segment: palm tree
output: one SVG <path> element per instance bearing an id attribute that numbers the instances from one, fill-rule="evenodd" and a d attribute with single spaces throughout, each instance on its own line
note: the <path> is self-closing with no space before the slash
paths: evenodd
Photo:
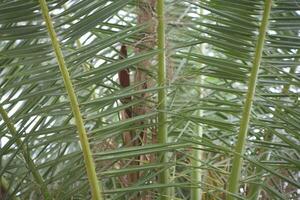
<path id="1" fill-rule="evenodd" d="M 194 200 L 229 199 L 299 199 L 299 126 L 300 122 L 299 95 L 299 3 L 295 1 L 267 0 L 186 0 L 182 1 L 170 0 L 84 0 L 41 0 L 37 1 L 17 0 L 2 0 L 0 11 L 0 140 L 1 144 L 0 155 L 0 199 L 189 199 Z"/>

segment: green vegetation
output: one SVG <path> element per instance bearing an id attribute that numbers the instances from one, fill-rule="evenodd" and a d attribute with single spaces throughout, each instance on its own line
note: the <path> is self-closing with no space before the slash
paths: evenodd
<path id="1" fill-rule="evenodd" d="M 159 199 L 163 200 L 270 199 L 299 199 L 300 115 L 299 99 L 300 83 L 299 74 L 300 22 L 299 3 L 295 1 L 267 0 L 250 1 L 246 0 L 108 0 L 40 0 L 36 1 L 14 0 L 2 0 L 0 10 L 0 185 L 0 199 L 33 200 L 37 199 L 152 200 Z"/>

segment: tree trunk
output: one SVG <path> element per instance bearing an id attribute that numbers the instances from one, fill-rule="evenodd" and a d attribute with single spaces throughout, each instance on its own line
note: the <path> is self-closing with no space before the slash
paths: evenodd
<path id="1" fill-rule="evenodd" d="M 144 36 L 140 42 L 135 48 L 135 52 L 138 54 L 149 51 L 155 47 L 156 40 L 155 37 L 155 30 L 156 26 L 154 16 L 156 0 L 139 0 L 137 10 L 137 25 L 148 23 L 148 27 L 146 31 Z M 146 72 L 151 69 L 151 60 L 146 60 L 138 64 L 134 77 L 134 83 L 143 83 L 136 90 L 143 90 L 149 88 L 153 85 Z M 138 132 L 136 134 L 134 145 L 139 146 L 147 143 L 147 137 L 152 138 L 152 143 L 156 143 L 156 128 L 148 129 L 148 130 L 144 128 Z M 145 115 L 150 109 L 151 105 L 147 105 L 145 101 L 143 104 L 138 105 L 133 108 L 134 116 Z M 154 155 L 145 156 L 147 155 L 143 155 L 138 158 L 138 164 L 153 162 L 155 159 Z M 148 200 L 153 199 L 151 190 L 150 192 L 142 192 L 136 199 Z M 139 97 L 138 95 L 137 98 L 146 99 L 150 95 L 146 93 L 142 93 Z M 137 180 L 141 175 L 143 174 L 137 174 Z M 147 132 L 152 134 L 151 136 L 147 135 Z M 143 120 L 140 125 L 144 124 Z"/>

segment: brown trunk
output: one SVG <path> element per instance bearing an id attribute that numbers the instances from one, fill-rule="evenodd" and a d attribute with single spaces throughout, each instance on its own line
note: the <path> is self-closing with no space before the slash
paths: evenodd
<path id="1" fill-rule="evenodd" d="M 149 51 L 155 47 L 155 30 L 156 26 L 155 23 L 154 14 L 155 10 L 156 0 L 138 0 L 137 15 L 137 23 L 138 25 L 147 23 L 149 25 L 147 29 L 144 33 L 144 37 L 142 39 L 138 44 L 135 49 L 135 51 L 137 54 Z M 151 60 L 145 60 L 138 64 L 135 74 L 134 79 L 134 83 L 144 83 L 136 89 L 139 90 L 143 90 L 151 87 L 152 85 L 148 76 L 147 75 L 146 71 L 151 70 Z M 147 137 L 152 137 L 151 141 L 153 144 L 154 140 L 156 134 L 154 129 L 146 129 L 146 128 L 137 133 L 139 136 L 133 145 L 140 146 L 147 143 Z M 133 109 L 133 115 L 136 116 L 143 115 L 150 111 L 149 106 L 145 101 L 143 104 L 135 106 Z M 141 165 L 145 163 L 153 162 L 155 158 L 154 155 L 142 155 L 139 159 L 139 164 Z M 154 198 L 151 192 L 141 192 L 139 196 L 135 200 L 150 200 Z M 140 94 L 142 95 L 135 97 L 141 99 L 146 99 L 149 94 L 145 93 Z M 150 136 L 146 135 L 148 131 L 152 135 Z M 146 123 L 144 122 L 140 122 L 139 125 Z M 140 173 L 139 176 L 143 176 Z"/>
<path id="2" fill-rule="evenodd" d="M 5 190 L 1 185 L 0 190 L 0 199 L 5 199 L 6 194 Z"/>
<path id="3" fill-rule="evenodd" d="M 130 86 L 130 78 L 129 69 L 126 69 L 119 71 L 118 74 L 120 85 L 123 88 Z M 132 118 L 132 109 L 131 107 L 127 107 L 121 114 L 122 121 L 129 118 Z M 132 134 L 128 132 L 123 134 L 123 139 L 124 145 L 129 145 L 131 142 L 132 138 Z M 124 45 L 121 46 L 120 55 L 120 59 L 128 58 L 127 57 L 127 47 Z M 132 100 L 131 96 L 121 99 L 121 103 L 123 104 L 127 104 L 128 103 Z"/>
<path id="4" fill-rule="evenodd" d="M 124 69 L 120 71 L 119 70 L 118 75 L 119 80 L 121 88 L 129 87 L 130 85 L 130 74 L 129 69 Z M 133 131 L 127 131 L 123 133 L 123 145 L 127 147 L 130 146 L 136 146 L 135 141 L 135 137 Z M 132 173 L 120 178 L 124 186 L 127 187 L 133 184 L 138 181 L 138 173 Z M 133 114 L 132 107 L 128 107 L 123 111 L 121 113 L 121 119 L 124 120 L 128 119 L 133 117 Z M 124 45 L 122 45 L 120 51 L 120 59 L 124 59 L 127 58 L 127 47 Z M 124 98 L 120 100 L 123 105 L 127 104 L 132 100 L 131 96 Z M 139 164 L 137 161 L 133 161 L 129 164 L 132 165 L 137 165 Z M 134 158 L 134 160 L 137 160 L 137 158 Z"/>
<path id="5" fill-rule="evenodd" d="M 9 195 L 8 191 L 8 187 L 7 189 L 6 185 L 1 182 L 0 182 L 0 200 L 2 200 L 3 198 L 3 200 L 8 198 Z M 1 177 L 0 176 L 0 181 L 1 181 Z"/>
<path id="6" fill-rule="evenodd" d="M 156 0 L 138 0 L 137 15 L 137 24 L 143 24 L 148 23 L 149 25 L 147 29 L 144 33 L 144 37 L 139 41 L 135 47 L 135 53 L 138 54 L 149 51 L 155 47 L 155 25 L 154 12 L 155 8 Z M 147 143 L 147 137 L 147 132 L 151 132 L 151 143 L 156 143 L 156 129 L 154 128 L 146 130 L 146 128 L 141 130 L 128 132 L 123 133 L 123 138 L 124 146 L 141 146 Z M 151 60 L 146 60 L 138 64 L 134 76 L 134 83 L 143 83 L 136 90 L 143 90 L 151 87 L 151 84 L 146 72 L 148 70 L 150 70 L 151 64 Z M 128 108 L 121 112 L 121 116 L 122 120 L 145 114 L 149 111 L 149 106 L 146 105 L 146 100 L 143 104 L 137 105 L 133 107 Z M 129 69 L 123 69 L 118 74 L 121 87 L 126 87 L 130 86 L 130 76 Z M 136 157 L 135 160 L 130 163 L 130 165 L 140 165 L 144 163 L 154 162 L 156 156 L 152 155 L 141 155 L 143 156 Z M 139 178 L 142 174 L 137 173 L 133 173 L 128 175 L 121 178 L 124 186 L 129 186 L 137 182 Z M 150 200 L 154 198 L 151 192 L 142 192 L 132 199 L 137 200 Z M 127 57 L 127 49 L 125 45 L 122 45 L 120 52 L 120 59 L 123 59 Z M 133 97 L 126 97 L 126 98 L 121 99 L 122 104 L 126 104 L 131 101 Z M 133 98 L 139 99 L 146 99 L 148 96 L 147 92 Z M 146 122 L 141 121 L 138 125 L 142 125 Z"/>

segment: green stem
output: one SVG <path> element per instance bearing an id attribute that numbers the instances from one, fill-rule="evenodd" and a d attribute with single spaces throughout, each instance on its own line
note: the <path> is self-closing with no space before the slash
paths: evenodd
<path id="1" fill-rule="evenodd" d="M 201 168 L 202 164 L 201 160 L 203 160 L 203 153 L 205 153 L 201 150 L 199 149 L 203 148 L 202 145 L 196 145 L 194 150 L 193 148 L 193 158 L 191 161 L 192 169 L 192 173 L 191 181 L 193 185 L 192 184 L 193 187 L 191 189 L 191 200 L 201 200 L 202 198 L 202 190 L 200 186 L 199 185 L 202 181 L 202 172 Z M 201 125 L 202 124 L 196 124 L 196 137 L 201 138 L 202 138 L 203 134 L 203 129 Z M 199 97 L 202 98 L 203 96 L 203 91 L 200 87 L 199 89 Z M 202 110 L 198 110 L 200 111 L 197 111 L 198 116 L 202 118 L 203 114 Z M 203 78 L 204 77 L 200 76 L 200 84 L 203 84 Z"/>
<path id="2" fill-rule="evenodd" d="M 168 135 L 167 134 L 167 118 L 165 110 L 166 108 L 166 91 L 165 87 L 166 77 L 166 72 L 165 41 L 165 34 L 164 11 L 164 0 L 157 0 L 157 6 L 156 4 L 158 25 L 157 26 L 157 33 L 158 51 L 159 49 L 158 58 L 158 87 L 163 87 L 158 90 L 158 111 L 159 109 L 158 118 L 158 143 L 163 144 L 167 143 L 167 139 Z M 159 176 L 159 182 L 162 184 L 169 184 L 169 170 L 165 169 Z M 161 199 L 166 200 L 170 199 L 170 188 L 164 187 L 161 191 Z M 168 160 L 167 155 L 165 152 L 160 154 L 160 162 L 165 164 Z"/>
<path id="3" fill-rule="evenodd" d="M 201 144 L 196 146 L 197 149 L 194 149 L 193 152 L 193 159 L 191 162 L 191 163 L 193 167 L 192 171 L 192 175 L 191 180 L 194 187 L 192 187 L 191 192 L 191 200 L 201 200 L 202 196 L 202 190 L 199 186 L 199 182 L 200 184 L 202 180 L 202 171 L 200 167 L 202 166 L 201 159 L 202 161 L 203 154 L 202 150 L 200 150 L 197 148 L 202 148 Z M 199 127 L 198 130 L 198 137 L 202 137 L 202 127 Z M 201 117 L 201 114 L 200 115 Z M 198 187 L 195 187 L 196 186 Z"/>
<path id="4" fill-rule="evenodd" d="M 14 125 L 8 116 L 7 112 L 4 110 L 2 106 L 0 106 L 0 114 L 9 130 L 11 134 L 15 139 L 16 137 L 16 143 L 19 149 L 20 149 L 28 168 L 29 168 L 34 178 L 34 179 L 38 184 L 40 188 L 42 194 L 45 200 L 49 200 L 52 199 L 52 198 L 44 181 L 42 177 L 36 167 L 29 153 L 27 148 L 23 143 L 18 134 Z"/>
<path id="5" fill-rule="evenodd" d="M 246 140 L 249 124 L 253 100 L 255 93 L 257 79 L 263 51 L 267 29 L 271 8 L 272 0 L 265 0 L 265 6 L 263 16 L 259 32 L 259 36 L 256 47 L 255 56 L 251 73 L 248 85 L 248 89 L 245 103 L 242 116 L 238 138 L 235 148 L 235 153 L 232 166 L 231 173 L 229 179 L 229 183 L 228 192 L 233 193 L 238 193 L 239 183 L 243 161 L 242 156 L 244 152 Z M 227 193 L 227 200 L 233 200 L 236 198 Z"/>
<path id="6" fill-rule="evenodd" d="M 71 107 L 77 128 L 83 153 L 87 174 L 89 182 L 91 189 L 92 196 L 94 200 L 103 200 L 102 196 L 101 185 L 98 181 L 96 173 L 95 166 L 92 155 L 89 145 L 87 134 L 85 129 L 82 117 L 77 99 L 70 77 L 68 70 L 65 64 L 64 58 L 56 35 L 48 9 L 47 4 L 45 0 L 39 0 L 42 12 L 48 31 L 56 57 L 63 79 L 66 90 L 70 101 Z"/>
<path id="7" fill-rule="evenodd" d="M 201 200 L 202 198 L 202 191 L 201 187 L 199 187 L 199 185 L 202 181 L 202 172 L 201 167 L 202 165 L 201 160 L 203 160 L 203 157 L 204 153 L 201 149 L 203 145 L 196 145 L 196 149 L 193 150 L 193 158 L 194 158 L 191 162 L 192 168 L 193 166 L 192 172 L 192 176 L 191 178 L 192 184 L 196 184 L 198 187 L 192 187 L 191 192 L 191 200 Z M 197 124 L 196 127 L 196 137 L 202 138 L 203 133 L 203 129 L 201 124 Z M 203 99 L 203 89 L 199 87 L 198 91 L 199 97 Z M 199 80 L 200 78 L 200 83 L 202 86 L 204 81 L 202 75 L 200 75 Z M 198 110 L 198 116 L 201 117 L 203 116 L 203 112 L 202 110 Z M 200 47 L 200 54 L 203 54 L 203 44 L 201 44 Z M 201 17 L 203 14 L 203 10 L 204 9 L 200 8 L 199 13 Z"/>

